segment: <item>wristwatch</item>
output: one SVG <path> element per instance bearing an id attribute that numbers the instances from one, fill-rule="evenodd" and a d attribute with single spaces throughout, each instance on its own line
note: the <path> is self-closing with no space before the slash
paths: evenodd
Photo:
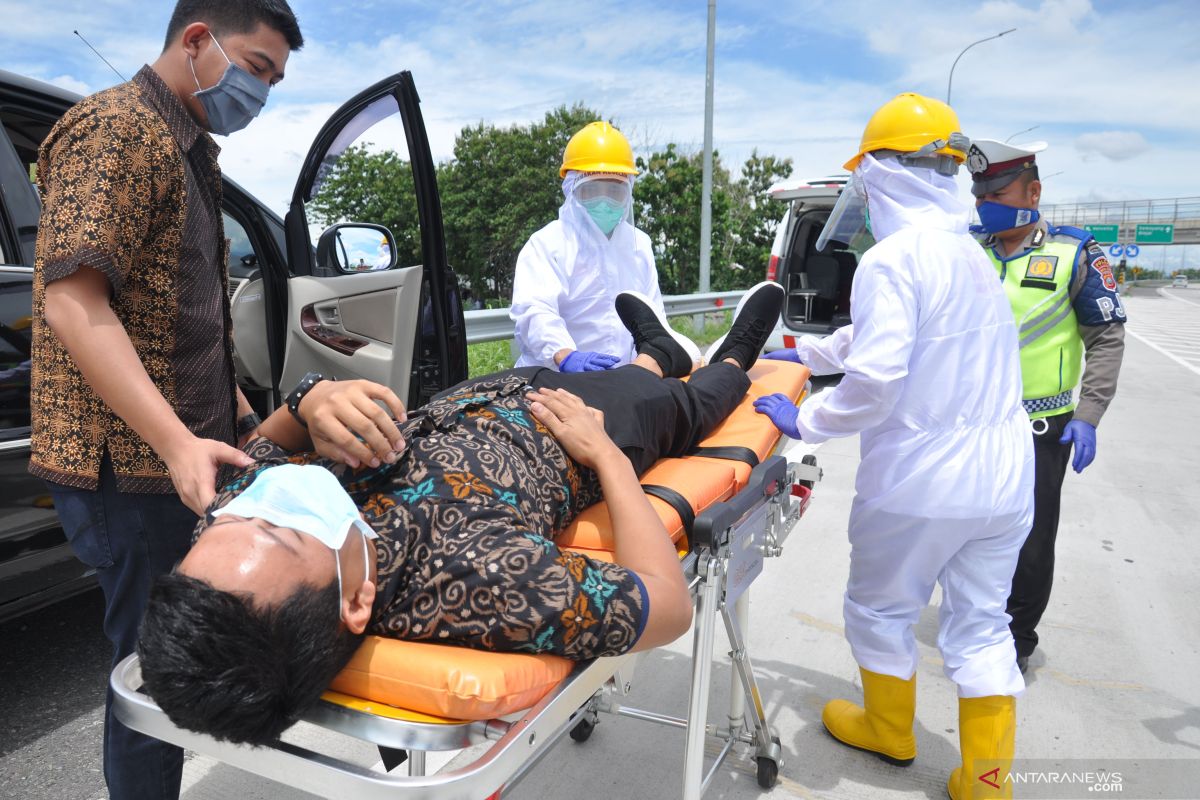
<path id="1" fill-rule="evenodd" d="M 236 422 L 236 435 L 239 440 L 260 426 L 262 421 L 258 414 L 254 412 L 251 412 L 238 418 Z"/>
<path id="2" fill-rule="evenodd" d="M 304 396 L 318 383 L 324 380 L 336 380 L 336 378 L 327 377 L 318 372 L 307 372 L 297 386 L 287 396 L 285 401 L 287 409 L 293 417 L 302 427 L 307 428 L 307 423 L 301 416 L 299 412 L 299 406 Z"/>

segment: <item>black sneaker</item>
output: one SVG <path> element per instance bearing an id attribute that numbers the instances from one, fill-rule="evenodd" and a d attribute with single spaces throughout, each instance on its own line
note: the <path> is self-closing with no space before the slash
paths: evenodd
<path id="1" fill-rule="evenodd" d="M 638 292 L 628 291 L 617 294 L 615 308 L 619 317 L 633 337 L 636 353 L 650 355 L 659 365 L 665 377 L 682 377 L 688 375 L 701 357 L 699 349 L 691 340 L 673 330 L 645 296 Z"/>
<path id="2" fill-rule="evenodd" d="M 731 357 L 748 371 L 756 361 L 777 321 L 782 310 L 785 294 L 781 285 L 773 281 L 764 281 L 748 290 L 736 307 L 733 322 L 728 332 L 711 346 L 707 354 L 706 363 L 712 364 Z"/>

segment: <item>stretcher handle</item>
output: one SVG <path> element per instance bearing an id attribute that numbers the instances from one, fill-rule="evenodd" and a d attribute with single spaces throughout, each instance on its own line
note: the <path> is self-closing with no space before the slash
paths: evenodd
<path id="1" fill-rule="evenodd" d="M 701 547 L 715 550 L 727 540 L 728 533 L 743 517 L 769 498 L 788 488 L 788 462 L 782 456 L 774 455 L 752 469 L 746 487 L 728 500 L 716 503 L 702 511 L 696 518 L 693 530 L 692 541 L 693 548 Z"/>

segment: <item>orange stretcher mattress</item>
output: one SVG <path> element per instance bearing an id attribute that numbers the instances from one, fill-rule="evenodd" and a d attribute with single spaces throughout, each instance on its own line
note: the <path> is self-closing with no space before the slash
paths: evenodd
<path id="1" fill-rule="evenodd" d="M 492 719 L 533 706 L 571 672 L 574 663 L 560 656 L 489 652 L 460 647 L 404 641 L 368 636 L 346 668 L 334 680 L 324 699 L 361 710 L 382 711 L 380 705 L 440 718 L 447 722 Z M 790 363 L 761 360 L 751 370 L 752 387 L 738 408 L 702 443 L 703 447 L 734 446 L 751 449 L 761 461 L 771 454 L 781 435 L 767 418 L 754 412 L 753 400 L 778 391 L 800 402 L 810 374 L 807 368 Z M 739 461 L 696 456 L 658 461 L 642 478 L 642 484 L 667 486 L 684 496 L 697 514 L 714 503 L 726 500 L 746 485 L 752 467 Z M 591 557 L 611 560 L 612 535 L 604 502 L 588 509 L 555 539 L 559 545 L 584 552 Z M 684 524 L 678 513 L 665 501 L 649 497 L 671 538 L 682 548 L 686 547 Z"/>

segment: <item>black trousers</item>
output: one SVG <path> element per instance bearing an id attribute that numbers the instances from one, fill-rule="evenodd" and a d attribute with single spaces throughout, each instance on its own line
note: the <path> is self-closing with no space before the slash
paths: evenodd
<path id="1" fill-rule="evenodd" d="M 1045 432 L 1034 433 L 1035 468 L 1035 507 L 1032 528 L 1020 552 L 1006 611 L 1012 618 L 1010 625 L 1018 657 L 1029 657 L 1039 643 L 1036 628 L 1048 604 L 1053 580 L 1054 550 L 1060 513 L 1061 489 L 1071 454 L 1071 445 L 1060 444 L 1059 440 L 1073 412 L 1043 418 L 1047 425 Z"/>
<path id="2" fill-rule="evenodd" d="M 532 367 L 516 369 L 535 388 L 563 388 L 580 397 L 586 404 L 603 411 L 607 433 L 629 458 L 640 476 L 660 458 L 686 455 L 735 409 L 749 389 L 750 381 L 745 372 L 732 364 L 723 362 L 699 368 L 685 381 L 661 378 L 638 366 L 628 365 L 611 370 L 579 373 L 563 373 L 548 368 Z"/>

